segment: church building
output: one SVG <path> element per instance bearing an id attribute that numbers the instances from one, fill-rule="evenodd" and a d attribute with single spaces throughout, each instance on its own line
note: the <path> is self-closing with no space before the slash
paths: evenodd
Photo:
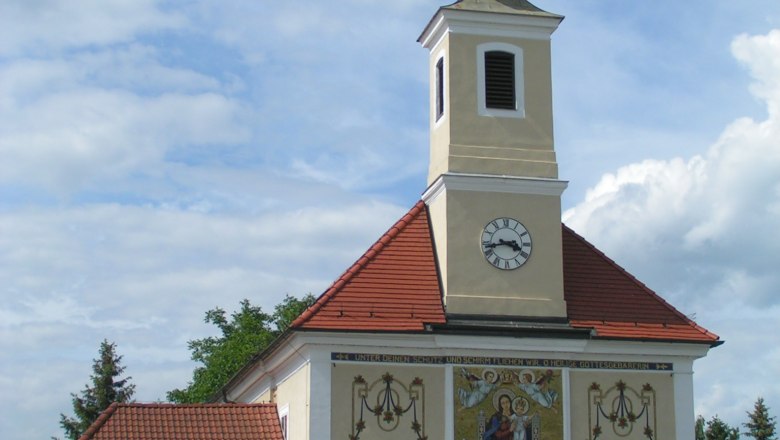
<path id="1" fill-rule="evenodd" d="M 351 266 L 266 351 L 257 355 L 223 390 L 224 401 L 275 404 L 287 440 L 690 440 L 694 438 L 693 363 L 721 343 L 718 336 L 696 324 L 561 222 L 561 196 L 568 183 L 558 176 L 553 130 L 550 38 L 564 17 L 541 10 L 525 0 L 461 0 L 437 10 L 417 40 L 430 52 L 430 161 L 428 181 L 420 200 Z"/>

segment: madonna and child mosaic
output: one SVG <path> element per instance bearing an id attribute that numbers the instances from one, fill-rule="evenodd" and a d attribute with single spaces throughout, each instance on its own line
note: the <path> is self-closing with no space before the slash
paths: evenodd
<path id="1" fill-rule="evenodd" d="M 563 419 L 561 405 L 562 387 L 560 370 L 545 369 L 481 368 L 456 367 L 459 371 L 454 375 L 455 419 L 455 438 L 466 440 L 545 440 L 559 439 L 563 437 Z"/>

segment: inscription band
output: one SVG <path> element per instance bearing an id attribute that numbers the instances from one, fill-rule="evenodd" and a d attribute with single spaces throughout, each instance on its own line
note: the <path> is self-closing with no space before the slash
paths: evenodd
<path id="1" fill-rule="evenodd" d="M 414 355 L 378 354 L 331 352 L 331 361 L 367 362 L 376 363 L 395 363 L 440 365 L 450 364 L 459 365 L 479 365 L 517 367 L 550 368 L 595 369 L 622 370 L 658 371 L 669 371 L 673 369 L 673 364 L 665 362 L 642 362 L 620 361 L 547 359 L 539 358 L 514 358 L 471 356 L 436 356 Z"/>

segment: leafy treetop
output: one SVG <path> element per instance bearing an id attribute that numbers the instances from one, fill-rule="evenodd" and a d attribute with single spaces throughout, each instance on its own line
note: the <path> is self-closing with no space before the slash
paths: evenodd
<path id="1" fill-rule="evenodd" d="M 205 322 L 216 325 L 222 333 L 220 337 L 210 337 L 189 341 L 188 346 L 192 353 L 191 358 L 202 364 L 193 371 L 193 377 L 185 389 L 175 389 L 167 393 L 168 400 L 177 403 L 193 403 L 206 402 L 221 388 L 255 355 L 267 348 L 277 337 L 288 328 L 292 321 L 317 299 L 312 295 L 308 294 L 300 299 L 287 295 L 281 304 L 276 305 L 273 315 L 265 314 L 259 306 L 254 306 L 246 299 L 240 302 L 240 309 L 228 318 L 225 311 L 218 307 L 205 313 Z"/>

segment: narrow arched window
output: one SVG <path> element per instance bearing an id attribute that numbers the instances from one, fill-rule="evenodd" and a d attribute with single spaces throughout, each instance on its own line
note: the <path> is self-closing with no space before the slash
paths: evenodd
<path id="1" fill-rule="evenodd" d="M 437 121 L 444 115 L 444 59 L 440 57 L 436 64 L 435 75 L 435 118 Z"/>

